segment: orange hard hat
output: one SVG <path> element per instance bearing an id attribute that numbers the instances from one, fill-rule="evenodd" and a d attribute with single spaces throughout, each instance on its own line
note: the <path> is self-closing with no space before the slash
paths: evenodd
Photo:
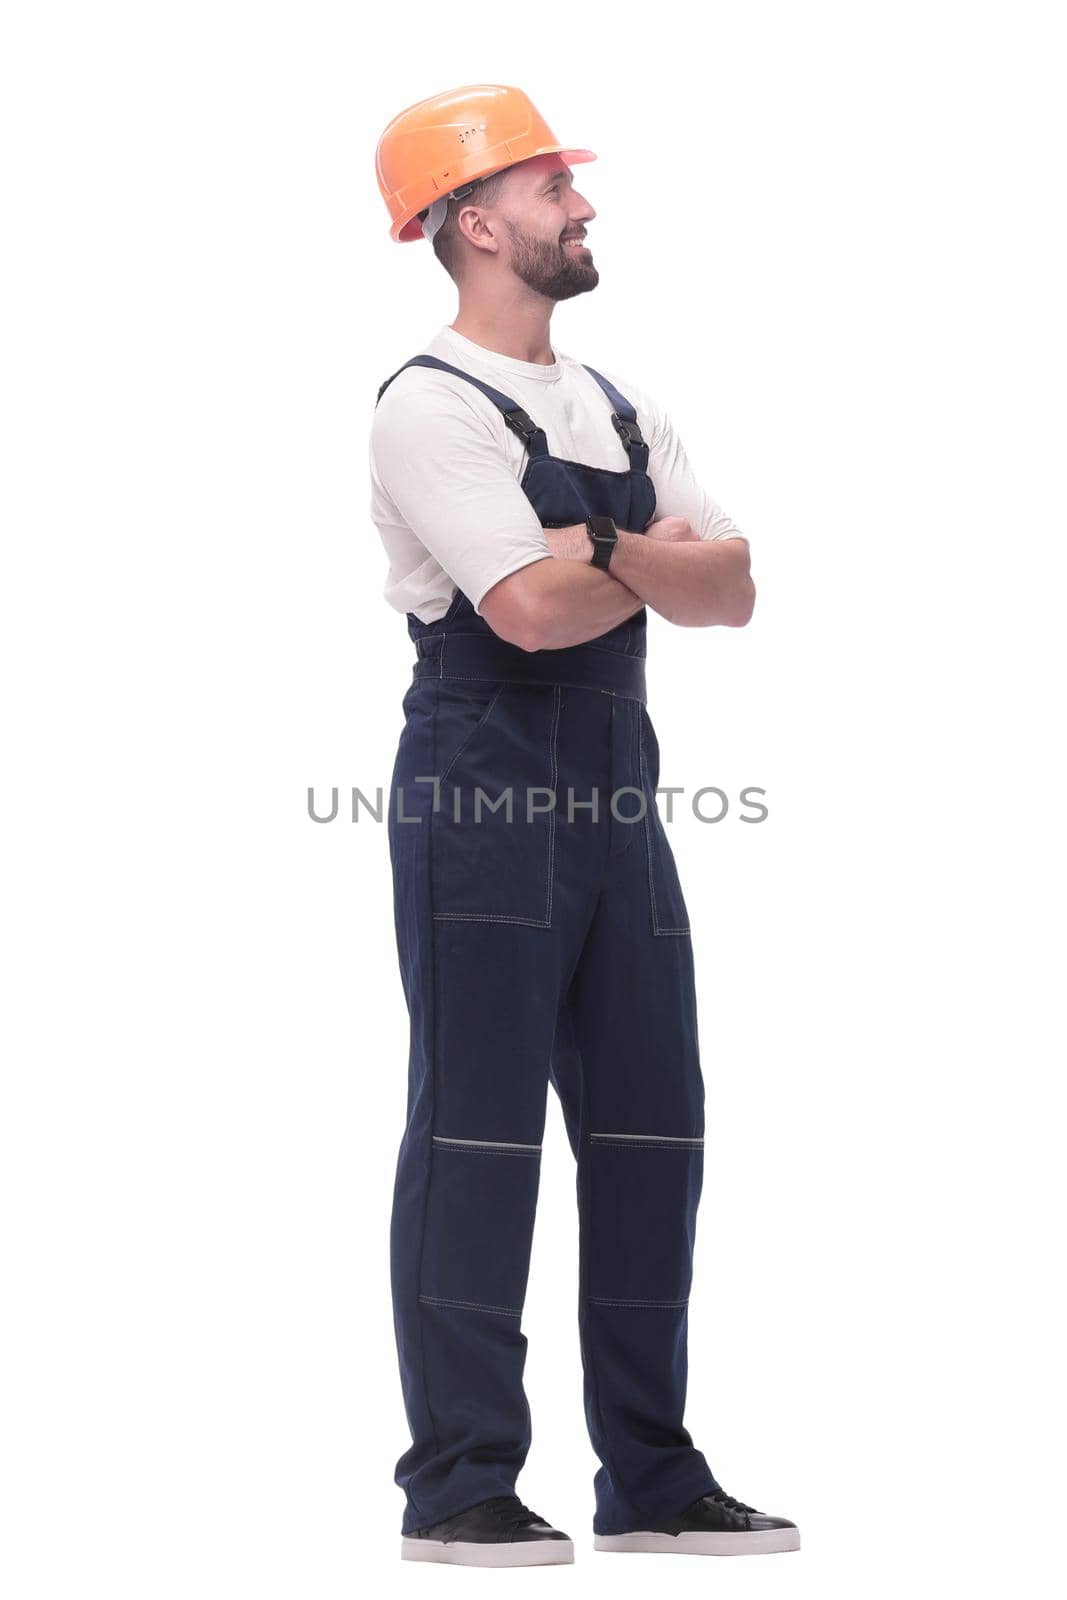
<path id="1" fill-rule="evenodd" d="M 381 136 L 376 151 L 377 180 L 392 219 L 390 235 L 400 243 L 423 238 L 418 213 L 457 188 L 539 154 L 556 153 L 568 164 L 597 159 L 593 151 L 563 147 L 523 90 L 503 85 L 479 84 L 443 92 L 409 106 L 392 119 Z"/>

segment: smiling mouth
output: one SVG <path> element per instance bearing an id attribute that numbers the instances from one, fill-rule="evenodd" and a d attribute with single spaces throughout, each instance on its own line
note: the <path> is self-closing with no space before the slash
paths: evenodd
<path id="1" fill-rule="evenodd" d="M 574 237 L 566 238 L 562 241 L 565 247 L 576 247 L 586 248 L 585 243 L 584 236 L 580 237 Z"/>

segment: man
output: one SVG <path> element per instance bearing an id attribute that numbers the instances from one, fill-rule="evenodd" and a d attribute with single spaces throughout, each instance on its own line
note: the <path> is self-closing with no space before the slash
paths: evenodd
<path id="1" fill-rule="evenodd" d="M 398 242 L 427 238 L 460 291 L 457 318 L 382 386 L 371 432 L 372 513 L 391 561 L 385 598 L 406 616 L 417 653 L 389 797 L 397 945 L 411 1026 L 408 1114 L 397 1170 L 392 1229 L 392 1282 L 401 1377 L 412 1442 L 395 1471 L 405 1495 L 403 1557 L 496 1566 L 571 1562 L 572 1541 L 523 1505 L 514 1488 L 531 1440 L 520 1323 L 527 1279 L 549 1079 L 559 1094 L 577 1165 L 580 1241 L 579 1319 L 588 1429 L 597 1454 L 595 1548 L 721 1554 L 797 1549 L 797 1527 L 727 1496 L 684 1427 L 687 1309 L 705 1133 L 691 940 L 684 898 L 655 799 L 660 754 L 645 703 L 645 606 L 681 626 L 745 625 L 754 605 L 747 540 L 695 480 L 678 437 L 660 408 L 623 379 L 582 366 L 549 343 L 554 304 L 597 287 L 598 275 L 585 233 L 596 212 L 575 188 L 571 168 L 594 153 L 562 147 L 523 92 L 479 84 L 432 97 L 400 112 L 379 140 L 376 172 Z"/>

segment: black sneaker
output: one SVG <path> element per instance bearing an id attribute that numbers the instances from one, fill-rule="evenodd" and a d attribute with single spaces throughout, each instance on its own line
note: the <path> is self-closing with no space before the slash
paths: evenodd
<path id="1" fill-rule="evenodd" d="M 700 1498 L 675 1516 L 651 1524 L 647 1529 L 616 1535 L 594 1535 L 594 1548 L 598 1550 L 715 1555 L 759 1554 L 800 1549 L 799 1529 L 791 1521 L 762 1513 L 728 1495 L 720 1488 Z"/>
<path id="2" fill-rule="evenodd" d="M 401 1559 L 441 1562 L 486 1567 L 503 1567 L 574 1563 L 574 1552 L 571 1538 L 543 1521 L 514 1495 L 494 1497 L 429 1527 L 403 1536 Z"/>

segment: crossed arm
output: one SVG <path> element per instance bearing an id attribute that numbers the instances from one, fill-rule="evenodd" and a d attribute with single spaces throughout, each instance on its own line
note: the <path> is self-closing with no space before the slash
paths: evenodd
<path id="1" fill-rule="evenodd" d="M 670 419 L 642 397 L 650 444 L 649 467 L 659 506 L 672 512 L 651 522 L 643 533 L 622 530 L 607 573 L 590 565 L 593 548 L 583 524 L 546 530 L 518 481 L 513 442 L 495 409 L 488 417 L 464 380 L 412 368 L 420 374 L 413 388 L 403 375 L 388 388 L 375 412 L 371 438 L 372 513 L 379 526 L 393 524 L 401 545 L 401 571 L 418 573 L 427 562 L 450 576 L 497 635 L 529 651 L 566 647 L 595 639 L 647 606 L 681 627 L 744 626 L 752 614 L 755 592 L 750 575 L 748 542 L 697 480 Z M 417 530 L 417 543 L 404 545 L 405 530 Z"/>
<path id="2" fill-rule="evenodd" d="M 566 647 L 591 640 L 631 617 L 644 604 L 679 626 L 745 625 L 753 613 L 755 590 L 750 574 L 749 547 L 745 538 L 701 539 L 684 517 L 672 516 L 653 521 L 643 533 L 620 530 L 608 572 L 590 565 L 593 547 L 583 524 L 544 531 L 550 553 L 504 578 L 484 594 L 479 609 L 496 634 L 528 651 Z"/>

